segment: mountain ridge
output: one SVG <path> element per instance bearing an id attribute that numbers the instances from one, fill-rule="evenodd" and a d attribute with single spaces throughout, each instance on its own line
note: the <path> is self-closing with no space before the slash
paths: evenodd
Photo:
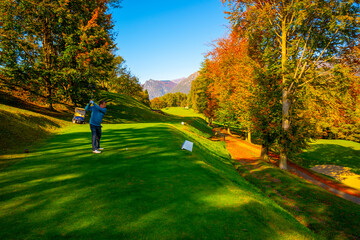
<path id="1" fill-rule="evenodd" d="M 150 79 L 148 80 L 142 85 L 143 89 L 148 91 L 150 100 L 154 99 L 154 98 L 163 96 L 168 93 L 174 93 L 179 92 L 187 94 L 190 92 L 191 86 L 191 82 L 196 79 L 196 78 L 199 74 L 200 73 L 196 72 L 187 77 L 184 77 L 172 80 L 156 80 Z"/>
<path id="2" fill-rule="evenodd" d="M 175 87 L 170 90 L 170 93 L 174 93 L 179 92 L 187 94 L 189 93 L 191 89 L 191 85 L 192 81 L 193 81 L 198 77 L 199 73 L 200 72 L 195 72 L 188 77 L 178 83 Z"/>

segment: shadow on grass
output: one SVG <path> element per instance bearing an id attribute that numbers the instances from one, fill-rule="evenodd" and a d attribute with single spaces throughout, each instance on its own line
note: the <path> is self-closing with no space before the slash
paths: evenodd
<path id="1" fill-rule="evenodd" d="M 102 144 L 105 149 L 102 154 L 92 154 L 88 126 L 81 127 L 75 132 L 64 133 L 49 141 L 47 145 L 29 155 L 24 160 L 0 173 L 0 219 L 2 230 L 0 234 L 1 239 L 170 239 L 276 239 L 283 235 L 293 236 L 304 236 L 308 234 L 303 228 L 299 233 L 298 224 L 279 208 L 270 204 L 248 184 L 240 179 L 228 179 L 218 173 L 227 173 L 231 169 L 225 166 L 211 164 L 215 161 L 213 156 L 195 147 L 193 153 L 179 150 L 184 138 L 173 129 L 165 125 L 143 124 L 141 128 L 135 124 L 119 130 L 116 126 L 107 126 L 103 132 Z"/>
<path id="2" fill-rule="evenodd" d="M 360 150 L 357 150 L 351 147 L 347 147 L 335 144 L 312 144 L 310 149 L 300 155 L 301 159 L 298 159 L 297 162 L 306 167 L 310 168 L 316 165 L 335 165 L 347 167 L 351 168 L 354 173 L 360 174 Z"/>
<path id="3" fill-rule="evenodd" d="M 21 147 L 26 148 L 26 145 L 31 144 L 35 141 L 44 137 L 50 134 L 49 130 L 59 129 L 61 127 L 58 121 L 49 118 L 38 116 L 30 115 L 19 113 L 14 113 L 6 111 L 0 110 L 0 137 L 1 141 L 0 154 L 2 154 Z"/>
<path id="4" fill-rule="evenodd" d="M 68 110 L 59 112 L 60 111 L 53 111 L 49 110 L 49 108 L 38 106 L 34 104 L 32 104 L 21 99 L 15 97 L 6 92 L 0 91 L 0 102 L 3 104 L 11 106 L 22 109 L 24 109 L 41 114 L 51 116 L 55 118 L 66 120 L 67 120 L 71 119 L 73 112 L 73 107 L 69 105 L 63 104 L 61 105 L 67 108 L 67 109 Z"/>

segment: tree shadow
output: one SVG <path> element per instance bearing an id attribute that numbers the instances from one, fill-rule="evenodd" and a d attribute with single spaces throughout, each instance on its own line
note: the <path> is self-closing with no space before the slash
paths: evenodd
<path id="1" fill-rule="evenodd" d="M 284 234 L 291 236 L 309 236 L 305 229 L 299 234 L 298 223 L 276 205 L 268 202 L 249 184 L 234 175 L 228 179 L 227 175 L 232 170 L 214 155 L 207 153 L 202 146 L 195 147 L 193 153 L 180 150 L 184 137 L 175 129 L 164 124 L 134 124 L 125 126 L 108 125 L 103 132 L 102 144 L 105 149 L 102 154 L 91 154 L 90 132 L 84 131 L 63 133 L 50 140 L 47 145 L 31 153 L 22 161 L 0 173 L 0 222 L 3 229 L 0 233 L 0 239 L 143 239 L 275 239 Z"/>
<path id="2" fill-rule="evenodd" d="M 13 96 L 8 93 L 1 91 L 0 92 L 0 99 L 1 103 L 7 105 L 18 108 L 27 110 L 41 114 L 50 116 L 56 118 L 66 120 L 71 119 L 72 113 L 72 106 L 66 104 L 62 104 L 62 106 L 66 107 L 68 109 L 61 111 L 53 111 L 49 110 L 49 108 L 39 106 L 28 102 Z"/>
<path id="3" fill-rule="evenodd" d="M 360 151 L 350 147 L 341 146 L 336 144 L 313 144 L 310 149 L 300 155 L 301 159 L 297 160 L 302 165 L 308 167 L 312 167 L 316 165 L 336 165 L 351 168 L 354 173 L 360 174 Z"/>
<path id="4" fill-rule="evenodd" d="M 61 127 L 57 121 L 52 119 L 40 116 L 36 116 L 19 113 L 13 113 L 1 110 L 0 111 L 0 122 L 2 123 L 0 126 L 0 139 L 1 141 L 0 154 L 10 152 L 14 149 L 17 149 L 22 146 L 24 147 L 29 144 L 33 144 L 37 140 L 42 138 L 50 134 L 49 130 L 53 129 L 57 129 Z"/>

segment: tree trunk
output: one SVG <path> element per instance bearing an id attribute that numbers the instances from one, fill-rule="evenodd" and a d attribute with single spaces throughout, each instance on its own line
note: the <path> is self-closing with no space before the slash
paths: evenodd
<path id="1" fill-rule="evenodd" d="M 212 124 L 212 118 L 210 117 L 209 116 L 208 121 L 209 121 L 208 126 L 211 126 Z"/>
<path id="2" fill-rule="evenodd" d="M 42 24 L 42 44 L 43 58 L 43 62 L 45 67 L 46 75 L 44 80 L 45 80 L 46 87 L 48 92 L 48 97 L 49 109 L 53 111 L 54 110 L 53 105 L 54 96 L 55 90 L 56 90 L 52 81 L 53 76 L 50 74 L 50 70 L 55 70 L 54 58 L 56 53 L 56 52 L 54 44 L 54 39 L 52 30 L 49 24 L 49 18 L 44 18 Z"/>
<path id="3" fill-rule="evenodd" d="M 269 154 L 268 156 L 269 149 L 266 143 L 265 145 L 263 142 L 261 150 L 261 159 L 267 162 L 269 162 Z"/>
<path id="4" fill-rule="evenodd" d="M 282 125 L 283 133 L 282 141 L 288 141 L 288 139 L 287 138 L 290 126 L 289 113 L 291 103 L 288 97 L 288 92 L 287 90 L 283 90 L 282 103 Z M 287 169 L 287 159 L 286 148 L 287 142 L 283 142 L 281 147 L 280 156 L 280 161 L 279 165 L 280 169 L 288 170 Z"/>
<path id="5" fill-rule="evenodd" d="M 287 157 L 286 153 L 282 152 L 281 151 L 280 157 L 279 168 L 284 170 L 288 170 L 287 163 Z"/>
<path id="6" fill-rule="evenodd" d="M 283 128 L 282 136 L 281 140 L 286 142 L 281 142 L 280 159 L 279 168 L 282 169 L 287 170 L 287 162 L 286 147 L 288 139 L 287 138 L 289 127 L 290 127 L 289 116 L 290 103 L 287 89 L 283 89 L 282 102 L 282 130 Z M 282 67 L 282 83 L 284 84 L 286 83 L 286 79 L 285 74 L 286 76 L 287 60 L 287 37 L 286 20 L 287 22 L 286 15 L 282 21 L 282 30 L 281 41 L 282 53 L 281 57 Z"/>
<path id="7" fill-rule="evenodd" d="M 248 141 L 250 144 L 252 141 L 251 136 L 251 132 L 250 127 L 247 132 L 247 136 L 246 141 Z"/>
<path id="8" fill-rule="evenodd" d="M 227 132 L 231 137 L 232 134 L 230 128 L 231 127 L 227 127 Z"/>
<path id="9" fill-rule="evenodd" d="M 49 94 L 48 99 L 49 105 L 49 109 L 52 111 L 54 111 L 53 105 L 52 94 L 52 88 L 50 87 L 48 88 Z"/>

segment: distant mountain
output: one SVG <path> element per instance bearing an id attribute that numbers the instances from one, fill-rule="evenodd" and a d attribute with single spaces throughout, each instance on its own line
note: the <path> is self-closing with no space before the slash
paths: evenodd
<path id="1" fill-rule="evenodd" d="M 188 77 L 179 82 L 174 88 L 172 88 L 170 92 L 173 93 L 179 92 L 187 94 L 190 92 L 191 86 L 192 81 L 193 81 L 199 76 L 199 72 L 195 72 L 197 73 L 194 73 Z"/>
<path id="2" fill-rule="evenodd" d="M 186 79 L 184 76 L 183 78 L 176 79 L 174 80 L 170 80 L 173 82 L 177 84 Z"/>
<path id="3" fill-rule="evenodd" d="M 186 78 L 181 78 L 173 80 L 153 80 L 151 79 L 145 82 L 144 86 L 143 84 L 143 89 L 148 91 L 150 100 L 154 98 L 163 96 L 167 93 L 174 93 L 179 92 L 187 94 L 190 92 L 191 86 L 191 82 L 196 79 L 196 77 L 200 74 L 197 72 L 193 74 Z"/>
<path id="4" fill-rule="evenodd" d="M 157 97 L 160 97 L 170 92 L 170 90 L 176 86 L 177 84 L 169 80 L 159 81 L 160 80 L 155 80 L 149 79 L 151 80 L 146 81 L 144 85 L 143 84 L 143 89 L 148 91 L 150 100 Z"/>

